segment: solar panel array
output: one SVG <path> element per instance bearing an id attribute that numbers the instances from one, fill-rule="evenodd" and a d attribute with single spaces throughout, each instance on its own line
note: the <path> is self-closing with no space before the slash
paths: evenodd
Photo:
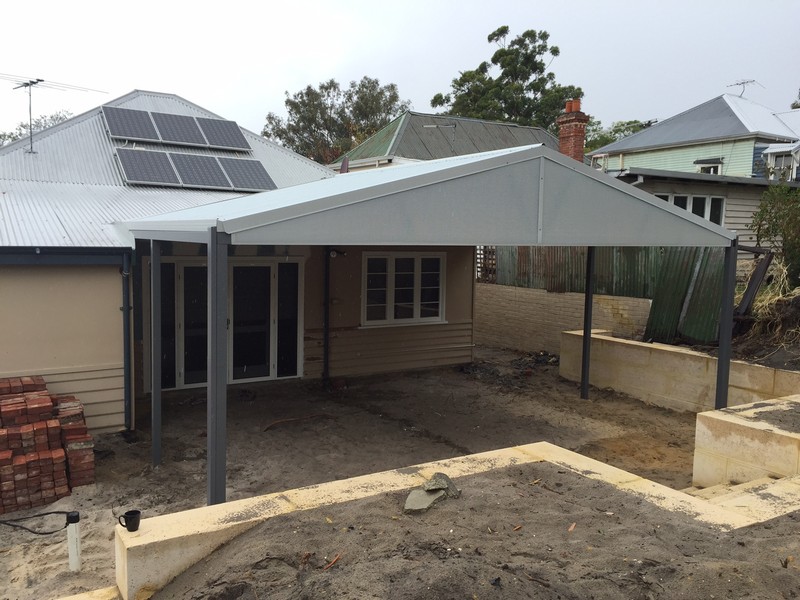
<path id="1" fill-rule="evenodd" d="M 277 188 L 260 161 L 249 159 L 241 159 L 226 157 L 123 148 L 117 148 L 117 154 L 126 183 L 137 184 L 245 191 L 263 191 Z"/>
<path id="2" fill-rule="evenodd" d="M 131 110 L 108 106 L 104 106 L 103 111 L 111 136 L 137 141 L 141 140 L 159 142 L 160 138 L 150 117 L 146 111 Z"/>
<path id="3" fill-rule="evenodd" d="M 129 140 L 224 149 L 251 152 L 251 148 L 237 123 L 225 120 L 120 108 L 111 106 L 103 106 L 102 110 L 105 118 L 109 133 L 112 138 Z"/>
<path id="4" fill-rule="evenodd" d="M 183 144 L 201 146 L 208 145 L 194 117 L 191 116 L 152 112 L 151 115 L 158 129 L 162 141 L 178 144 Z"/>
<path id="5" fill-rule="evenodd" d="M 254 160 L 219 157 L 218 159 L 229 178 L 234 188 L 242 190 L 272 190 L 278 188 L 275 184 L 260 161 Z"/>
<path id="6" fill-rule="evenodd" d="M 168 185 L 166 186 L 180 186 L 181 183 L 166 153 L 162 152 L 119 148 L 117 152 L 126 181 L 130 183 Z"/>

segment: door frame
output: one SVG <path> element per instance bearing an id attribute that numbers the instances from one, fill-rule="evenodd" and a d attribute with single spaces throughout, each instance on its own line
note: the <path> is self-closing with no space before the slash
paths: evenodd
<path id="1" fill-rule="evenodd" d="M 301 255 L 283 256 L 229 256 L 229 277 L 232 277 L 233 266 L 269 266 L 271 279 L 270 296 L 271 339 L 270 344 L 270 376 L 254 378 L 233 380 L 232 346 L 233 286 L 229 286 L 228 318 L 228 363 L 227 378 L 229 384 L 277 380 L 277 317 L 278 267 L 279 263 L 294 263 L 298 264 L 297 349 L 297 374 L 279 378 L 284 379 L 302 378 L 304 374 L 304 349 L 303 345 L 304 333 L 305 269 L 306 257 Z M 192 389 L 206 386 L 206 383 L 184 384 L 184 310 L 183 269 L 187 266 L 208 266 L 207 258 L 203 256 L 163 256 L 161 262 L 175 264 L 175 302 L 176 370 L 176 387 L 167 389 Z M 148 318 L 152 318 L 151 310 Z"/>

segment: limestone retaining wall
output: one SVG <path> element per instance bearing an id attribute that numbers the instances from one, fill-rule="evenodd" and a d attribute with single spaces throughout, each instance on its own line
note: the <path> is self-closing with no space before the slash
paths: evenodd
<path id="1" fill-rule="evenodd" d="M 631 395 L 648 403 L 680 411 L 700 412 L 714 409 L 717 359 L 706 354 L 665 344 L 639 342 L 611 337 L 608 332 L 594 331 L 592 336 L 590 368 L 590 383 L 596 387 L 613 389 Z M 792 395 L 800 388 L 800 373 L 770 368 L 732 360 L 731 364 L 728 406 L 734 406 Z M 582 331 L 564 331 L 561 336 L 560 375 L 570 380 L 580 381 L 582 336 Z"/>

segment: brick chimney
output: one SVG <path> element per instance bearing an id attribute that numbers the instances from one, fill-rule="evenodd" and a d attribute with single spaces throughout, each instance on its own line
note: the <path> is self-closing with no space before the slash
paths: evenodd
<path id="1" fill-rule="evenodd" d="M 556 121 L 559 127 L 559 151 L 564 154 L 580 162 L 584 162 L 584 151 L 586 131 L 586 126 L 590 117 L 581 111 L 581 99 L 574 99 L 566 102 L 565 113 L 559 116 Z"/>

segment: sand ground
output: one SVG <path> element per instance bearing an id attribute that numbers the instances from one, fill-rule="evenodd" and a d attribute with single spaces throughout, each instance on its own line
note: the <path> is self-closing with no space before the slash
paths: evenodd
<path id="1" fill-rule="evenodd" d="M 479 348 L 474 364 L 462 368 L 445 368 L 336 382 L 333 390 L 324 390 L 318 381 L 281 381 L 231 389 L 228 405 L 228 497 L 231 500 L 430 461 L 543 440 L 609 463 L 677 489 L 690 486 L 695 417 L 650 406 L 615 392 L 593 389 L 589 401 L 580 399 L 577 384 L 560 379 L 555 357 Z M 116 516 L 133 507 L 143 510 L 143 518 L 204 505 L 206 499 L 206 426 L 204 390 L 171 394 L 166 400 L 163 419 L 163 465 L 150 467 L 150 441 L 147 423 L 141 423 L 135 435 L 107 434 L 96 437 L 97 484 L 75 489 L 72 495 L 46 508 L 51 510 L 78 510 L 81 514 L 83 569 L 78 574 L 67 571 L 66 534 L 35 536 L 22 531 L 0 528 L 0 599 L 54 598 L 114 584 L 113 535 Z M 587 508 L 578 503 L 586 492 L 571 479 L 560 486 L 571 493 L 550 493 L 529 487 L 527 479 L 538 478 L 535 470 L 516 479 L 515 484 L 500 483 L 498 489 L 510 486 L 527 495 L 536 494 L 534 512 L 545 515 L 544 504 L 558 500 L 545 510 L 619 512 L 625 498 Z M 502 588 L 495 585 L 474 592 L 476 597 L 558 597 L 555 574 L 545 575 L 554 588 L 539 584 L 525 591 L 542 596 L 517 595 L 501 575 Z M 463 503 L 451 503 L 470 512 L 449 516 L 467 522 L 480 523 L 493 515 L 479 515 L 481 503 L 488 503 L 486 493 L 465 493 Z M 306 546 L 297 564 L 312 571 L 331 554 L 340 551 Z M 521 519 L 532 507 L 517 508 L 509 504 L 510 513 L 488 525 L 494 532 L 524 522 Z M 337 597 L 462 597 L 460 586 L 452 595 L 427 594 L 428 583 L 406 596 L 384 595 L 383 587 L 374 589 L 374 596 L 363 596 L 360 592 Z M 685 543 L 698 545 L 693 554 L 701 563 L 704 549 L 716 549 L 714 536 L 701 539 L 692 525 Z M 399 516 L 392 524 L 405 523 L 408 520 L 397 512 L 397 497 L 373 500 L 380 515 Z M 213 592 L 219 586 L 204 583 L 188 597 L 240 598 L 235 592 Z M 275 597 L 320 598 L 317 588 L 311 591 L 296 586 Z M 43 530 L 64 524 L 61 515 L 26 522 Z M 350 517 L 335 517 L 332 530 L 363 525 Z M 777 576 L 796 575 L 795 569 L 782 569 L 775 554 L 767 562 L 777 566 Z M 552 520 L 553 534 L 564 532 L 564 519 L 544 519 L 537 528 Z M 650 527 L 647 518 L 624 521 Z M 267 597 L 255 589 L 242 597 Z M 433 554 L 446 552 L 427 541 Z M 561 597 L 591 597 L 577 591 Z M 602 539 L 584 542 L 600 549 Z M 630 554 L 631 560 L 645 560 L 648 556 Z M 306 551 L 317 557 L 303 562 Z M 410 552 L 424 562 L 425 553 Z M 483 543 L 475 539 L 470 544 L 480 549 Z M 658 596 L 658 585 L 648 591 Z M 524 571 L 535 578 L 537 570 Z"/>

